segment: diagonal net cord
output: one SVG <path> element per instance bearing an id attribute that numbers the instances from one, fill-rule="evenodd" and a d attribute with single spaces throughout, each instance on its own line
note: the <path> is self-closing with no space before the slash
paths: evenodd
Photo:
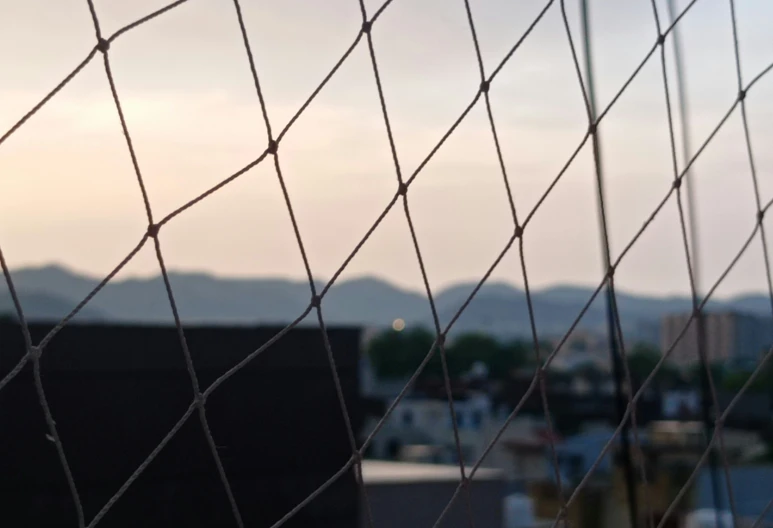
<path id="1" fill-rule="evenodd" d="M 547 383 L 545 370 L 541 366 L 541 346 L 538 337 L 528 276 L 522 234 L 523 229 L 518 219 L 511 187 L 499 140 L 490 99 L 489 88 L 473 15 L 469 0 L 464 0 L 465 9 L 471 36 L 473 41 L 487 116 L 491 132 L 496 154 L 506 193 L 514 226 L 514 232 L 519 239 L 519 258 L 523 280 L 533 347 L 535 352 L 539 383 L 541 401 L 549 438 L 551 461 L 558 491 L 559 500 L 561 504 L 562 512 L 566 514 L 565 494 L 556 450 L 554 429 L 547 398 Z M 576 65 L 576 56 L 568 25 L 566 25 L 567 36 Z M 565 1 L 561 0 L 562 13 Z"/>
<path id="2" fill-rule="evenodd" d="M 95 46 L 77 66 L 58 84 L 49 92 L 21 118 L 6 132 L 0 138 L 0 145 L 12 135 L 33 116 L 62 89 L 93 59 L 99 49 Z M 120 29 L 106 40 L 111 43 L 120 36 L 141 25 L 187 2 L 189 0 L 177 0 L 125 26 Z"/>
<path id="3" fill-rule="evenodd" d="M 771 316 L 773 316 L 773 281 L 766 234 L 763 219 L 765 213 L 763 209 L 760 194 L 759 184 L 746 107 L 746 91 L 744 90 L 739 43 L 739 34 L 737 21 L 735 0 L 729 0 L 732 29 L 734 54 L 742 124 L 744 132 L 744 137 L 750 172 L 753 184 L 755 202 L 759 225 L 759 235 L 766 275 L 769 299 L 771 306 Z M 728 496 L 735 525 L 738 526 L 738 518 L 733 487 L 726 460 L 724 461 L 728 488 Z M 725 447 L 722 442 L 721 447 L 723 457 L 726 457 Z M 720 443 L 724 438 L 720 435 Z"/>
<path id="4" fill-rule="evenodd" d="M 656 213 L 661 209 L 673 190 L 677 188 L 693 163 L 727 120 L 738 103 L 737 99 L 730 109 L 707 139 L 674 182 L 674 186 L 660 206 L 656 209 Z M 638 399 L 673 349 L 685 333 L 697 313 L 693 313 L 676 340 L 664 354 L 653 371 L 644 382 L 633 399 Z M 730 265 L 720 277 L 699 306 L 699 310 L 703 308 L 718 286 L 724 279 L 740 258 L 744 254 L 761 222 L 757 223 L 751 237 L 745 243 Z M 666 522 L 678 502 L 686 491 L 695 474 L 705 461 L 706 457 L 711 450 L 711 446 L 706 451 L 692 476 L 665 514 L 659 526 Z M 717 422 L 722 423 L 740 395 L 745 391 L 749 384 L 748 382 L 742 389 L 720 418 Z M 764 70 L 747 86 L 747 90 L 763 76 L 773 70 L 773 63 Z M 631 246 L 639 237 L 643 230 L 634 237 L 634 239 L 619 257 L 618 263 Z M 751 378 L 755 378 L 765 361 L 763 361 Z M 653 214 L 645 224 L 645 228 L 651 221 L 655 215 Z M 601 459 L 599 456 L 594 465 L 593 470 L 597 466 Z M 605 452 L 611 443 L 610 441 L 604 449 Z M 773 350 L 766 355 L 766 360 Z M 712 446 L 716 434 L 712 439 Z M 615 434 L 619 433 L 619 427 Z M 765 209 L 771 205 L 770 202 Z"/>
<path id="5" fill-rule="evenodd" d="M 25 353 L 14 368 L 0 381 L 0 390 L 18 374 L 26 365 L 30 359 L 32 347 L 32 339 L 23 309 L 8 266 L 2 248 L 0 248 L 0 267 L 2 270 L 4 278 L 8 288 L 15 312 L 22 330 L 25 347 Z"/>
<path id="6" fill-rule="evenodd" d="M 468 522 L 471 528 L 475 527 L 472 505 L 470 483 L 467 479 L 465 467 L 465 462 L 459 434 L 458 420 L 456 414 L 447 362 L 447 356 L 445 344 L 446 335 L 442 332 L 437 311 L 410 210 L 407 193 L 408 187 L 404 181 L 392 129 L 380 75 L 371 31 L 372 24 L 367 17 L 367 11 L 363 0 L 359 0 L 359 5 L 362 17 L 363 26 L 362 30 L 366 35 L 367 44 L 381 109 L 397 180 L 398 188 L 397 192 L 402 198 L 404 212 L 428 301 L 436 334 L 436 341 L 440 349 L 440 356 L 442 367 L 444 386 L 447 398 L 460 472 L 461 483 L 465 489 Z M 369 521 L 373 523 L 372 514 L 368 508 Z"/>
<path id="7" fill-rule="evenodd" d="M 627 408 L 623 419 L 567 502 L 570 506 L 607 453 L 619 434 L 625 421 L 631 416 L 633 408 L 675 347 L 687 331 L 694 317 L 693 313 L 677 337 L 675 341 L 663 355 L 647 378 L 643 382 L 632 398 L 632 404 Z M 729 118 L 739 102 L 736 98 L 731 107 L 692 157 L 662 200 L 612 264 L 612 269 L 616 268 L 663 208 L 692 165 L 709 144 Z M 469 472 L 471 479 L 484 459 L 504 432 L 505 428 L 518 413 L 527 399 L 535 389 L 537 384 L 536 375 L 531 384 L 519 403 L 487 447 L 482 456 Z M 605 283 L 605 279 L 599 284 L 570 327 L 553 351 L 546 359 L 544 366 L 549 366 L 561 348 L 600 292 Z M 706 304 L 718 286 L 726 277 L 748 248 L 761 222 L 757 223 L 752 233 L 701 303 L 701 308 Z M 758 375 L 760 370 L 773 354 L 773 347 L 767 353 L 753 374 L 728 406 L 720 419 L 724 418 L 733 408 L 739 398 Z M 773 70 L 773 62 L 763 70 L 745 87 L 746 92 L 757 82 Z M 658 528 L 666 521 L 691 481 L 690 480 L 666 513 Z M 773 204 L 772 199 L 762 210 L 763 215 Z M 705 461 L 708 451 L 705 452 L 699 467 Z M 481 284 L 491 272 L 490 269 Z M 458 487 L 454 497 L 459 493 Z M 558 518 L 553 526 L 557 526 Z"/>
<path id="8" fill-rule="evenodd" d="M 298 225 L 280 166 L 278 151 L 279 142 L 273 139 L 272 129 L 264 96 L 261 87 L 241 7 L 239 0 L 234 0 L 234 5 L 246 54 L 248 59 L 254 86 L 258 97 L 268 137 L 269 150 L 274 158 L 275 171 L 281 187 L 309 283 L 312 297 L 311 303 L 316 310 L 324 345 L 332 375 L 338 400 L 344 421 L 354 461 L 355 477 L 365 503 L 370 528 L 373 528 L 373 520 L 370 511 L 370 503 L 362 474 L 362 459 L 356 445 L 356 437 L 347 408 L 331 345 L 322 313 L 322 295 L 318 295 L 312 272 L 302 239 Z"/>
<path id="9" fill-rule="evenodd" d="M 666 512 L 661 525 L 663 524 L 676 507 L 687 491 L 714 448 L 714 442 L 718 441 L 721 427 L 729 414 L 752 383 L 760 373 L 767 362 L 773 355 L 773 347 L 765 355 L 752 374 L 721 414 L 716 419 L 717 426 L 707 448 L 704 452 L 694 470 Z M 753 231 L 729 266 L 723 273 L 706 296 L 700 307 L 702 309 L 716 289 L 743 255 L 751 244 L 762 224 L 761 219 L 755 226 Z M 669 353 L 684 335 L 689 327 L 689 321 L 669 351 Z M 773 204 L 773 199 L 760 211 L 764 214 Z M 759 519 L 765 514 L 764 510 Z"/>
<path id="10" fill-rule="evenodd" d="M 98 17 L 93 0 L 87 0 L 93 23 L 98 43 L 97 48 L 103 55 L 105 71 L 133 166 L 144 204 L 148 222 L 148 236 L 153 239 L 156 255 L 167 293 L 191 383 L 194 394 L 194 402 L 197 409 L 201 426 L 233 513 L 237 526 L 243 528 L 243 522 L 229 483 L 206 417 L 205 399 L 202 393 L 187 343 L 161 249 L 159 237 L 159 228 L 154 224 L 152 212 L 147 192 L 117 91 L 113 77 L 109 59 L 109 51 L 110 43 L 102 35 Z M 95 518 L 91 525 L 99 521 Z"/>
<path id="11" fill-rule="evenodd" d="M 657 46 L 657 42 L 621 88 L 621 89 L 613 98 L 607 107 L 600 115 L 596 121 L 596 125 L 604 117 L 627 87 L 638 74 L 654 52 Z M 528 217 L 524 225 L 527 223 L 557 183 L 560 178 L 568 168 L 583 146 L 589 137 L 589 133 L 587 133 L 577 148 L 537 204 Z M 530 396 L 535 387 L 536 376 L 530 387 L 518 405 L 508 418 L 503 426 L 485 451 L 479 462 L 484 458 L 504 431 L 504 429 L 517 414 L 525 400 Z M 571 326 L 569 330 L 548 359 L 546 366 L 553 358 L 578 323 L 580 319 L 588 309 L 592 301 L 595 299 L 604 283 L 597 288 L 589 301 L 581 311 L 579 316 Z M 456 318 L 471 300 L 507 251 L 512 243 L 513 239 L 512 237 L 500 255 L 457 314 Z M 655 216 L 662 208 L 668 197 L 664 199 L 636 236 L 625 249 L 618 259 L 618 262 L 625 255 L 632 245 L 639 237 Z M 669 28 L 665 34 L 669 33 L 677 22 L 684 16 L 691 7 L 695 4 L 696 0 L 693 0 L 685 9 Z M 471 476 L 476 470 L 478 465 L 471 470 Z M 564 11 L 564 18 L 568 32 L 568 26 Z M 544 11 L 538 16 L 537 21 L 544 13 Z M 580 68 L 575 61 L 578 73 Z M 561 512 L 556 522 L 558 522 L 561 516 Z M 610 441 L 615 440 L 616 434 Z M 720 124 L 724 124 L 724 119 Z M 523 233 L 517 233 L 518 236 Z M 449 508 L 446 508 L 445 514 Z M 546 7 L 550 6 L 550 2 Z M 451 324 L 456 320 L 454 319 Z M 605 448 L 608 449 L 609 445 Z M 574 53 L 573 45 L 572 49 Z"/>
<path id="12" fill-rule="evenodd" d="M 197 398 L 177 423 L 113 497 L 108 502 L 92 523 L 93 526 L 119 498 L 176 433 L 182 425 L 201 404 L 201 399 Z M 298 324 L 314 308 L 310 304 L 303 314 L 261 347 L 249 355 L 210 386 L 202 395 L 204 399 L 232 375 Z M 169 215 L 155 226 L 159 227 L 181 212 L 202 200 L 262 161 L 268 155 L 268 150 L 247 166 Z M 0 144 L 33 115 L 65 85 L 92 59 L 96 50 L 92 50 L 83 63 L 29 112 L 10 131 L 0 138 Z M 361 37 L 360 32 L 354 42 L 306 102 L 277 137 L 277 141 L 284 135 L 350 54 Z M 328 284 L 322 292 L 326 292 L 396 202 L 400 195 L 396 194 L 387 207 Z M 405 185 L 411 182 L 464 118 L 481 95 L 479 90 L 473 100 L 419 167 Z M 577 155 L 590 136 L 586 133 L 579 146 L 570 157 L 563 169 L 558 174 L 524 222 L 522 228 L 526 225 Z M 309 502 L 349 469 L 356 462 L 353 456 L 344 467 L 321 487 L 285 516 L 277 525 L 285 521 Z M 599 116 L 596 121 L 597 125 L 637 75 L 657 48 L 656 43 L 607 107 Z M 489 80 L 490 81 L 501 69 L 528 35 L 554 1 L 550 0 L 523 36 L 500 63 Z M 107 39 L 108 43 L 133 28 L 184 3 L 177 1 L 126 27 Z M 449 328 L 466 307 L 517 237 L 513 236 L 497 259 L 461 308 L 448 327 Z M 673 191 L 673 187 L 613 265 L 616 266 L 643 232 L 655 216 L 662 208 Z M 100 288 L 132 258 L 131 253 L 96 289 L 65 318 L 65 322 L 77 313 Z M 727 119 L 738 102 L 737 100 L 727 115 L 723 118 L 704 144 L 698 151 L 688 167 L 701 152 Z M 602 283 L 582 310 L 570 329 L 572 331 L 597 295 L 604 283 Z M 386 415 L 378 425 L 377 429 L 381 427 L 386 419 L 408 390 L 407 386 L 389 408 Z M 426 365 L 437 346 L 437 341 L 408 384 L 413 382 Z M 678 22 L 697 0 L 693 0 L 672 24 L 664 34 L 668 34 Z M 747 85 L 745 92 L 755 83 L 772 69 L 772 65 L 763 71 Z M 549 364 L 562 344 L 566 340 L 567 334 L 559 345 L 547 359 L 544 366 Z M 535 376 L 525 398 L 535 389 L 538 380 Z M 522 406 L 524 398 L 513 412 L 505 425 L 515 416 Z M 503 427 L 484 453 L 484 457 L 499 437 L 504 429 Z M 140 248 L 151 234 L 145 234 L 133 253 Z M 361 448 L 361 453 L 366 448 L 376 431 L 374 431 Z M 739 396 L 759 372 L 758 369 L 739 393 Z M 761 226 L 761 216 L 771 204 L 759 210 L 758 218 Z M 748 246 L 748 241 L 731 265 L 731 268 Z M 480 459 L 470 472 L 470 480 L 480 463 Z M 375 19 L 386 8 L 385 3 L 372 19 Z M 48 342 L 56 333 L 52 331 L 43 341 Z M 8 375 L 1 383 L 7 383 L 13 376 Z M 644 386 L 637 393 L 633 400 L 637 401 Z M 738 395 L 726 411 L 728 412 L 737 399 Z M 665 359 L 664 355 L 655 370 L 660 366 Z M 655 371 L 653 372 L 645 383 L 648 383 Z M 10 286 L 10 275 L 6 276 Z M 772 351 L 765 356 L 766 361 Z M 684 173 L 678 177 L 680 181 Z M 720 279 L 724 279 L 725 273 Z"/>
<path id="13" fill-rule="evenodd" d="M 195 407 L 191 407 L 149 456 L 135 471 L 125 483 L 107 503 L 95 518 L 93 524 L 106 513 L 176 433 Z M 298 318 L 261 347 L 246 357 L 212 384 L 204 393 L 205 398 L 236 372 L 297 325 L 314 307 L 310 304 Z M 214 187 L 185 204 L 156 225 L 159 226 L 219 189 L 262 161 L 268 154 L 268 149 L 261 156 Z M 293 117 L 280 135 L 284 134 L 307 107 L 350 54 L 361 37 L 359 32 L 353 43 L 335 65 L 331 71 Z M 397 193 L 385 209 L 342 265 L 322 292 L 326 292 L 387 214 L 398 198 Z M 544 15 L 554 1 L 550 0 L 523 35 L 499 64 L 489 81 L 503 68 L 506 63 Z M 467 114 L 479 97 L 479 91 L 472 101 L 414 173 L 412 180 L 438 150 Z M 588 133 L 556 177 L 524 223 L 524 227 L 572 162 L 588 138 Z M 599 119 L 607 112 L 637 75 L 654 51 L 653 47 L 610 103 Z M 503 251 L 461 308 L 456 317 L 461 313 L 511 245 L 515 237 L 512 237 Z M 382 420 L 361 448 L 363 452 L 383 423 L 408 390 L 406 385 L 390 407 Z M 336 479 L 336 475 L 299 505 L 277 524 L 281 524 L 309 502 Z M 109 276 L 64 319 L 72 318 L 86 303 L 88 299 L 97 293 L 110 277 Z M 436 343 L 409 382 L 413 383 L 428 362 L 436 347 Z M 114 34 L 109 41 L 139 24 L 134 23 Z M 168 7 L 147 15 L 143 20 L 148 21 L 167 9 Z M 43 105 L 38 105 L 22 119 L 26 120 Z M 113 276 L 129 260 L 128 256 L 112 273 Z M 677 19 L 681 18 L 697 0 L 693 0 Z M 145 234 L 135 250 L 140 248 L 149 235 Z M 46 99 L 50 99 L 64 84 L 60 84 Z M 376 19 L 386 7 L 385 3 L 372 19 Z M 520 408 L 520 404 L 511 414 L 510 420 Z M 45 339 L 50 340 L 54 335 L 53 330 Z M 581 314 L 588 310 L 589 303 L 582 309 Z M 348 468 L 343 468 L 339 476 Z M 170 5 L 181 5 L 178 2 Z M 501 431 L 495 439 L 501 436 Z"/>
<path id="14" fill-rule="evenodd" d="M 771 526 L 771 523 L 764 521 L 765 516 L 773 509 L 773 498 L 771 498 L 749 528 L 758 528 L 763 526 L 767 527 Z"/>
<path id="15" fill-rule="evenodd" d="M 85 524 L 85 519 L 81 500 L 56 427 L 43 387 L 40 369 L 41 348 L 32 345 L 32 341 L 28 325 L 16 290 L 13 283 L 4 255 L 0 248 L 0 263 L 12 300 L 17 317 L 22 330 L 26 350 L 24 356 L 4 379 L 0 383 L 0 389 L 18 374 L 31 359 L 32 363 L 34 383 L 39 402 L 41 406 L 50 437 L 55 446 L 76 511 L 78 526 L 83 528 Z"/>
<path id="16" fill-rule="evenodd" d="M 703 370 L 701 377 L 702 389 L 702 407 L 704 423 L 707 433 L 711 432 L 713 428 L 711 421 L 711 407 L 718 413 L 719 405 L 716 390 L 706 351 L 705 315 L 698 305 L 700 288 L 699 259 L 694 178 L 688 172 L 685 176 L 685 183 L 689 208 L 689 237 L 682 198 L 681 186 L 677 188 L 676 192 L 681 231 L 690 287 L 693 311 L 695 312 L 699 360 Z M 682 143 L 684 159 L 689 159 L 689 137 L 683 74 L 681 60 L 681 43 L 678 27 L 673 36 L 673 43 L 677 74 L 677 82 L 682 134 Z M 665 58 L 665 47 L 661 45 L 661 69 L 667 108 L 672 162 L 675 179 L 678 173 L 678 166 L 675 137 Z M 716 523 L 720 524 L 720 485 L 717 471 L 716 452 L 712 449 L 710 456 L 710 475 L 716 513 Z M 725 478 L 729 492 L 731 510 L 736 527 L 738 520 L 732 489 L 729 467 L 721 428 L 718 432 Z M 669 16 L 673 18 L 673 0 L 669 0 L 667 4 Z M 653 6 L 659 33 L 660 27 L 657 11 L 653 2 Z M 709 402 L 706 393 L 707 388 L 710 393 L 711 402 Z"/>
<path id="17" fill-rule="evenodd" d="M 142 248 L 149 237 L 146 232 L 137 244 L 122 261 L 81 300 L 41 341 L 38 347 L 42 350 L 67 323 L 85 307 L 88 303 L 125 265 L 129 263 Z M 79 64 L 57 85 L 49 92 L 7 131 L 0 138 L 0 146 L 20 128 L 63 88 L 91 61 L 98 51 L 96 45 Z M 115 39 L 140 25 L 153 19 L 188 1 L 189 0 L 177 0 L 120 29 L 110 37 L 106 39 L 108 43 L 112 43 Z M 29 358 L 26 354 L 19 364 L 4 378 L 0 382 L 0 389 L 15 377 Z M 12 300 L 15 296 L 15 290 L 10 276 L 10 272 L 5 266 L 4 273 L 8 287 L 12 294 Z M 16 297 L 14 304 L 18 314 L 20 306 Z M 29 340 L 28 329 L 24 327 L 25 338 Z"/>
<path id="18" fill-rule="evenodd" d="M 631 526 L 636 527 L 639 523 L 637 486 L 632 465 L 629 429 L 632 423 L 636 454 L 640 456 L 641 452 L 636 415 L 636 407 L 632 402 L 632 384 L 618 308 L 611 257 L 610 241 L 605 199 L 603 166 L 600 148 L 600 136 L 599 127 L 596 121 L 596 105 L 593 60 L 591 45 L 590 18 L 587 0 L 581 0 L 580 4 L 586 73 L 585 83 L 578 69 L 577 73 L 587 113 L 589 130 L 591 135 L 594 170 L 596 179 L 598 213 L 603 259 L 606 279 L 605 296 L 606 320 L 612 365 L 616 384 L 616 402 L 618 418 L 621 422 L 622 430 L 622 453 Z M 623 375 L 627 382 L 628 407 L 631 409 L 632 419 L 623 419 L 624 410 L 623 393 Z M 640 474 L 646 490 L 647 483 L 645 467 L 640 463 Z"/>
<path id="19" fill-rule="evenodd" d="M 693 308 L 696 314 L 698 329 L 698 347 L 700 359 L 705 368 L 705 383 L 711 388 L 714 408 L 718 409 L 718 400 L 707 362 L 705 350 L 705 332 L 702 312 L 698 310 L 699 286 L 697 239 L 697 223 L 695 215 L 694 176 L 690 179 L 690 172 L 685 172 L 684 183 L 687 190 L 689 209 L 689 221 L 685 220 L 684 204 L 682 198 L 682 188 L 677 182 L 679 174 L 675 132 L 665 54 L 665 37 L 660 41 L 661 76 L 663 83 L 667 115 L 672 166 L 676 188 L 676 198 L 683 246 L 687 268 Z M 683 136 L 683 152 L 685 161 L 689 158 L 687 124 L 687 118 L 685 109 L 686 99 L 683 89 L 680 66 L 681 60 L 680 37 L 678 28 L 675 28 L 672 37 L 677 65 L 677 79 L 679 96 L 681 124 Z M 715 500 L 718 500 L 718 482 L 715 459 L 712 455 L 711 474 Z M 659 13 L 654 0 L 652 0 L 652 8 L 658 37 L 662 33 Z M 726 457 L 722 456 L 728 485 L 730 485 L 729 469 Z M 669 1 L 667 4 L 670 18 L 674 17 L 673 3 Z M 704 414 L 707 409 L 706 395 L 704 393 Z M 691 239 L 694 255 L 691 257 Z M 688 221 L 690 234 L 688 237 Z M 708 421 L 708 413 L 704 416 Z M 709 426 L 708 422 L 704 425 Z"/>
<path id="20" fill-rule="evenodd" d="M 708 293 L 700 305 L 700 310 L 704 307 L 718 287 L 724 280 L 746 251 L 750 245 L 759 228 L 759 224 L 757 224 L 751 234 Z M 680 333 L 642 385 L 634 397 L 634 402 L 638 401 L 644 391 L 675 347 L 683 338 L 695 317 L 694 312 L 690 319 L 683 327 Z M 716 431 L 711 440 L 709 448 L 705 450 L 692 474 L 666 512 L 659 526 L 666 522 L 673 510 L 684 495 L 700 469 L 705 462 L 712 448 L 717 436 Z M 717 418 L 722 423 L 736 404 L 740 397 L 759 373 L 763 365 L 773 353 L 773 349 L 771 349 L 745 385 L 741 389 L 722 414 Z M 588 478 L 596 468 L 611 444 L 609 441 L 584 480 Z M 773 200 L 763 209 L 766 210 L 773 204 Z M 619 426 L 615 436 L 619 433 L 621 426 Z M 630 414 L 630 407 L 625 414 Z M 771 70 L 772 65 L 765 71 Z M 572 496 L 570 501 L 576 497 Z"/>

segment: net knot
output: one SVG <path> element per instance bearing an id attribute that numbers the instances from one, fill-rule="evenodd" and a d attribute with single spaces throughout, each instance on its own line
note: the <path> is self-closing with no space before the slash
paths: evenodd
<path id="1" fill-rule="evenodd" d="M 746 90 L 742 89 L 740 89 L 738 95 L 738 101 L 744 101 L 746 96 Z"/>
<path id="2" fill-rule="evenodd" d="M 42 354 L 42 348 L 39 346 L 31 346 L 29 349 L 29 356 L 32 361 L 37 361 L 41 358 Z"/>
<path id="3" fill-rule="evenodd" d="M 398 186 L 398 195 L 405 196 L 407 192 L 408 188 L 408 185 L 404 182 L 400 182 Z"/>
<path id="4" fill-rule="evenodd" d="M 514 232 L 514 236 L 515 238 L 519 238 L 523 236 L 524 227 L 519 224 L 518 223 L 515 227 Z"/>
<path id="5" fill-rule="evenodd" d="M 97 44 L 97 48 L 101 53 L 106 54 L 108 51 L 110 47 L 110 41 L 104 38 L 100 37 L 98 40 Z"/>
<path id="6" fill-rule="evenodd" d="M 321 305 L 321 303 L 322 299 L 320 295 L 313 295 L 311 301 L 311 306 L 318 309 Z"/>
<path id="7" fill-rule="evenodd" d="M 490 86 L 490 82 L 487 80 L 485 80 L 481 82 L 480 87 L 480 92 L 485 94 L 488 93 Z"/>
<path id="8" fill-rule="evenodd" d="M 659 46 L 663 46 L 665 42 L 666 37 L 665 34 L 660 34 L 658 38 L 657 43 Z"/>
<path id="9" fill-rule="evenodd" d="M 372 21 L 368 20 L 368 21 L 363 22 L 362 29 L 362 33 L 365 34 L 369 34 L 372 28 Z"/>
<path id="10" fill-rule="evenodd" d="M 592 135 L 596 134 L 597 130 L 597 123 L 595 122 L 591 122 L 589 125 L 588 133 L 591 135 Z"/>
<path id="11" fill-rule="evenodd" d="M 278 144 L 276 140 L 275 139 L 271 139 L 269 140 L 268 149 L 268 153 L 272 155 L 276 155 L 278 148 Z"/>
<path id="12" fill-rule="evenodd" d="M 205 407 L 207 396 L 203 393 L 199 392 L 196 396 L 194 400 L 194 405 L 198 408 L 202 409 Z"/>
<path id="13" fill-rule="evenodd" d="M 153 238 L 157 238 L 160 229 L 160 225 L 158 224 L 151 224 L 148 226 L 147 233 L 148 237 Z"/>
<path id="14" fill-rule="evenodd" d="M 680 189 L 680 188 L 682 184 L 682 177 L 679 177 L 675 179 L 673 183 L 673 188 L 676 190 Z"/>
<path id="15" fill-rule="evenodd" d="M 765 212 L 764 210 L 759 210 L 757 213 L 757 220 L 759 224 L 762 224 L 763 220 L 764 220 Z"/>

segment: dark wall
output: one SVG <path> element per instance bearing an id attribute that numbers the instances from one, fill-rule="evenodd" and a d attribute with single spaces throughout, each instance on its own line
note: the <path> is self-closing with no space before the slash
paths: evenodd
<path id="1" fill-rule="evenodd" d="M 194 398 L 176 329 L 166 327 L 100 326 L 73 325 L 65 327 L 45 350 L 41 360 L 43 385 L 89 522 L 184 414 Z M 289 511 L 344 465 L 352 453 L 319 329 L 294 329 L 218 388 L 207 401 L 207 417 L 246 526 L 269 526 Z M 0 394 L 0 510 L 8 527 L 76 526 L 75 511 L 53 443 L 47 437 L 48 432 L 35 388 L 30 364 Z M 236 526 L 233 518 L 196 411 L 98 525 L 107 527 Z M 186 328 L 186 337 L 203 390 L 228 369 L 275 335 L 281 328 L 197 328 Z M 352 473 L 348 472 L 284 526 L 356 526 L 358 517 L 358 492 Z M 358 431 L 362 420 L 358 389 L 359 331 L 354 329 L 328 329 L 352 424 Z M 0 379 L 24 353 L 21 331 L 14 323 L 0 323 Z M 38 342 L 51 326 L 32 325 L 33 342 Z"/>
<path id="2" fill-rule="evenodd" d="M 367 492 L 369 505 L 375 524 L 380 527 L 415 528 L 428 528 L 434 526 L 452 497 L 458 485 L 457 481 L 418 481 L 411 483 L 389 484 L 383 483 L 367 485 Z M 502 502 L 505 494 L 504 481 L 500 479 L 490 480 L 479 479 L 471 482 L 469 510 L 467 499 L 463 490 L 456 498 L 438 528 L 470 528 L 470 514 L 472 515 L 473 525 L 477 527 L 497 528 L 502 526 Z M 363 508 L 361 526 L 368 527 L 367 514 Z"/>

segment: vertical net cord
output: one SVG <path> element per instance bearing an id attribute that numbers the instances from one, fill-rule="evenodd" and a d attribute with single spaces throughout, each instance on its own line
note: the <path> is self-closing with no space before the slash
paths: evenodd
<path id="1" fill-rule="evenodd" d="M 603 164 L 601 156 L 599 131 L 596 119 L 596 107 L 595 84 L 588 4 L 588 0 L 580 0 L 582 36 L 585 61 L 585 78 L 587 85 L 587 105 L 597 189 L 598 212 L 602 242 L 602 254 L 606 277 L 605 302 L 608 335 L 611 359 L 615 381 L 615 396 L 618 420 L 623 424 L 621 435 L 622 453 L 631 526 L 636 528 L 639 524 L 639 513 L 636 480 L 631 454 L 630 437 L 630 424 L 629 419 L 624 418 L 625 412 L 623 369 L 627 368 L 624 348 L 621 341 L 622 333 L 618 331 L 620 327 L 620 317 L 617 309 L 614 285 L 614 268 L 611 261 L 609 236 L 605 203 Z M 629 380 L 627 392 L 632 391 Z M 635 412 L 635 404 L 629 408 Z"/>
<path id="2" fill-rule="evenodd" d="M 714 436 L 715 425 L 712 415 L 716 417 L 719 411 L 718 402 L 711 378 L 712 374 L 707 356 L 706 339 L 705 314 L 698 306 L 701 293 L 701 284 L 699 242 L 697 219 L 697 201 L 695 197 L 695 178 L 689 170 L 685 175 L 684 184 L 686 188 L 689 232 L 685 228 L 683 205 L 681 198 L 681 188 L 677 189 L 677 194 L 683 241 L 687 264 L 691 291 L 692 307 L 695 313 L 696 331 L 696 340 L 701 368 L 700 380 L 701 386 L 701 411 L 705 430 L 707 446 Z M 679 115 L 681 127 L 681 139 L 683 159 L 687 160 L 691 152 L 690 141 L 690 131 L 687 107 L 686 81 L 684 74 L 682 43 L 678 25 L 673 32 L 673 51 L 675 67 Z M 723 503 L 716 450 L 712 448 L 709 457 L 709 471 L 714 502 L 716 524 L 720 526 Z M 663 62 L 663 77 L 666 88 L 666 96 L 669 109 L 669 122 L 672 145 L 672 158 L 676 173 L 677 161 L 674 135 L 665 65 L 665 50 L 662 48 Z M 676 10 L 673 0 L 667 0 L 666 4 L 669 18 L 673 22 Z M 731 486 L 729 470 L 723 448 L 726 483 Z M 734 523 L 737 527 L 737 517 L 734 505 L 731 501 Z M 718 434 L 722 445 L 722 430 Z"/>
<path id="3" fill-rule="evenodd" d="M 159 236 L 159 227 L 154 223 L 152 211 L 147 191 L 114 80 L 109 58 L 110 42 L 102 36 L 99 20 L 93 0 L 87 0 L 95 32 L 98 50 L 102 53 L 105 72 L 136 177 L 141 193 L 148 223 L 148 234 L 153 240 L 156 255 L 184 357 L 186 367 L 190 380 L 201 427 L 210 452 L 213 458 L 219 478 L 222 484 L 237 526 L 243 528 L 243 521 L 215 443 L 206 415 L 205 400 L 203 396 L 182 325 L 166 265 L 162 253 Z M 101 518 L 95 517 L 90 526 L 94 525 Z"/>

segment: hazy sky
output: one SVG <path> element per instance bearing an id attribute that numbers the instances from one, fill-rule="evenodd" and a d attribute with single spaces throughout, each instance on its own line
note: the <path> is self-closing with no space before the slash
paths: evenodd
<path id="1" fill-rule="evenodd" d="M 114 74 L 156 218 L 163 216 L 253 160 L 266 147 L 266 136 L 232 2 L 225 0 L 193 0 L 119 38 L 109 50 Z M 134 247 L 146 228 L 142 203 L 100 58 L 96 57 L 81 74 L 0 148 L 0 244 L 12 266 L 58 262 L 81 271 L 104 275 Z M 364 40 L 283 140 L 280 151 L 287 184 L 314 273 L 328 278 L 340 265 L 392 197 L 397 183 Z M 373 27 L 376 52 L 403 173 L 411 174 L 473 97 L 480 81 L 462 0 L 395 0 Z M 506 242 L 513 227 L 483 104 L 478 105 L 417 178 L 408 196 L 432 287 L 481 277 Z M 557 1 L 492 85 L 492 101 L 518 213 L 524 218 L 581 140 L 587 124 Z M 265 162 L 174 220 L 162 231 L 162 246 L 170 268 L 233 275 L 304 276 L 301 262 L 273 166 Z M 352 42 L 360 25 L 358 0 L 243 0 L 244 14 L 274 129 L 281 129 Z M 668 189 L 673 177 L 659 55 L 655 55 L 603 122 L 601 130 L 613 255 L 623 248 Z M 86 0 L 0 0 L 0 134 L 9 128 L 87 54 L 95 42 Z M 529 279 L 535 285 L 599 282 L 602 271 L 591 149 L 586 147 L 527 227 L 525 242 Z M 739 249 L 755 223 L 754 194 L 738 112 L 695 164 L 704 283 L 713 282 Z M 728 0 L 699 0 L 682 22 L 693 144 L 699 146 L 732 103 L 737 91 Z M 649 0 L 596 0 L 591 2 L 599 105 L 604 108 L 649 49 L 657 36 Z M 688 283 L 675 202 L 669 204 L 622 263 L 617 280 L 628 290 L 657 293 L 687 292 Z M 396 206 L 342 276 L 379 275 L 406 287 L 420 288 L 420 277 L 402 208 Z M 487 72 L 493 70 L 548 0 L 471 0 Z M 773 4 L 767 0 L 737 0 L 743 76 L 746 82 L 773 61 Z M 747 99 L 763 202 L 773 195 L 773 74 L 757 83 Z M 101 0 L 96 5 L 105 35 L 165 4 L 154 0 Z M 760 243 L 756 242 L 720 291 L 720 295 L 766 287 Z M 122 276 L 156 273 L 158 267 L 150 245 L 123 271 Z M 523 284 L 515 250 L 496 269 L 494 278 Z M 577 1 L 567 0 L 574 37 L 580 37 Z M 663 22 L 668 23 L 664 2 L 658 2 Z"/>

